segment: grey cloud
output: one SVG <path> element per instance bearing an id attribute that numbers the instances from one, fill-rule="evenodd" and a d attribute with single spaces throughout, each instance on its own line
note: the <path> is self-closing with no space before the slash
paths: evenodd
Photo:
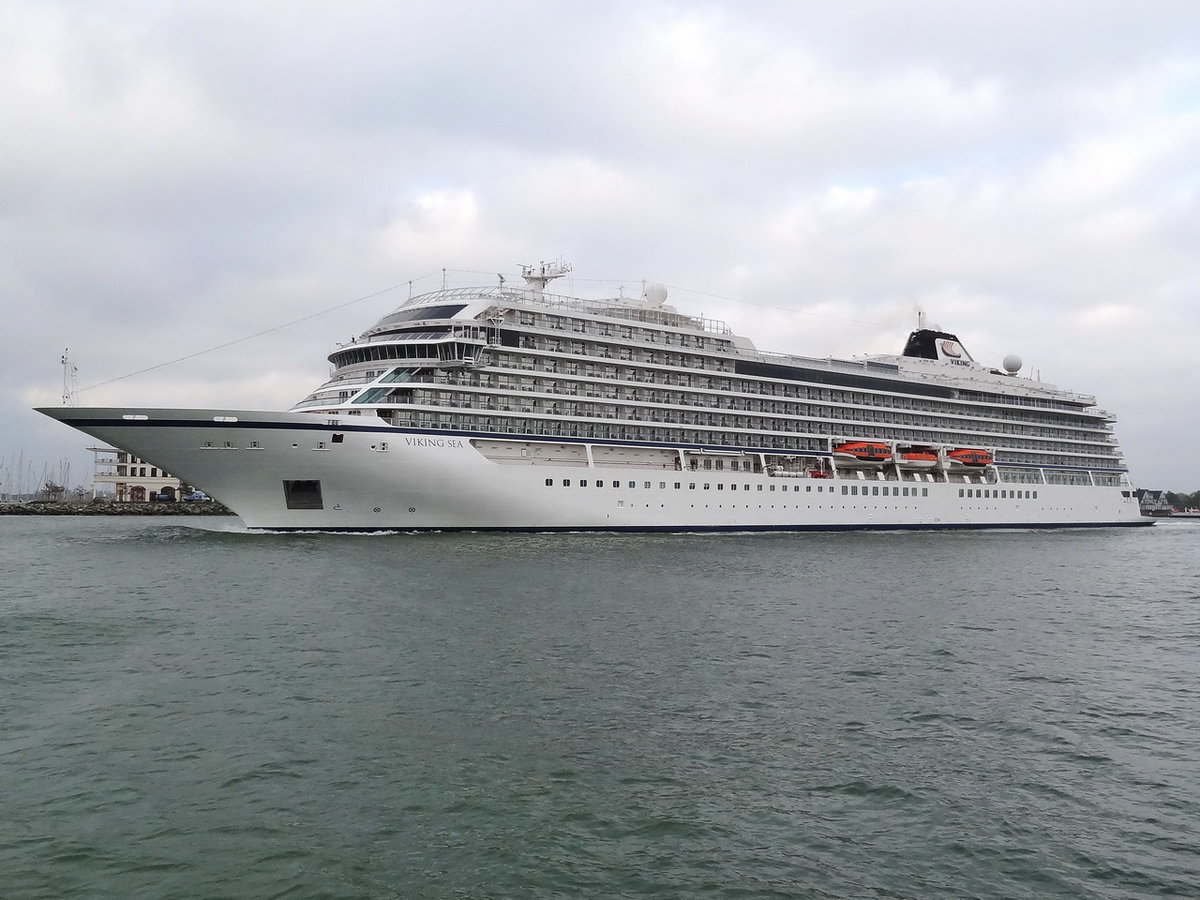
<path id="1" fill-rule="evenodd" d="M 1194 490 L 1185 461 L 1159 450 L 1149 422 L 1175 419 L 1171 399 L 1198 381 L 1177 356 L 1200 338 L 1195 312 L 1200 81 L 1197 13 L 1191 3 L 755 3 L 452 3 L 82 4 L 19 0 L 0 10 L 0 60 L 15 87 L 0 94 L 0 278 L 9 348 L 0 360 L 0 416 L 8 445 L 53 459 L 80 452 L 73 433 L 31 415 L 29 405 L 58 398 L 57 354 L 71 345 L 89 385 L 289 321 L 446 266 L 494 273 L 541 256 L 568 255 L 582 277 L 670 282 L 681 305 L 734 320 L 760 347 L 821 355 L 897 349 L 916 304 L 989 352 L 1019 351 L 1050 380 L 1093 393 L 1129 421 L 1121 431 L 1136 477 L 1152 486 Z M 401 301 L 404 292 L 97 390 L 85 399 L 287 406 L 322 378 L 325 352 Z M 1182 440 L 1195 444 L 1198 426 L 1183 422 Z"/>

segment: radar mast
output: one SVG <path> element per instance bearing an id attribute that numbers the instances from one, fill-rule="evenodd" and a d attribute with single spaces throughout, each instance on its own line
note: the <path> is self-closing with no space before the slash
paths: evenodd
<path id="1" fill-rule="evenodd" d="M 528 289 L 538 296 L 543 294 L 546 286 L 550 281 L 564 276 L 572 272 L 572 266 L 561 261 L 551 263 L 543 262 L 536 265 L 521 265 L 522 276 L 526 281 Z"/>

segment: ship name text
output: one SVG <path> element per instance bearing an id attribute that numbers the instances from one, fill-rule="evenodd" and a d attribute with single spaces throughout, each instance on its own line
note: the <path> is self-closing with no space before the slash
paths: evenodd
<path id="1" fill-rule="evenodd" d="M 446 448 L 444 447 L 457 448 L 464 446 L 463 441 L 459 439 L 425 438 L 427 437 L 408 437 L 404 439 L 408 446 Z"/>

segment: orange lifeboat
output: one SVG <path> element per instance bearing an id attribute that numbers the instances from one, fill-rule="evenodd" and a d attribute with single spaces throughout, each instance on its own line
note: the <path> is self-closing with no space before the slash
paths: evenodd
<path id="1" fill-rule="evenodd" d="M 882 464 L 892 459 L 893 454 L 891 448 L 886 444 L 880 442 L 864 441 L 849 441 L 836 445 L 833 449 L 833 454 L 838 461 L 845 463 L 852 463 L 871 465 Z"/>
<path id="2" fill-rule="evenodd" d="M 904 468 L 917 469 L 934 468 L 938 463 L 938 457 L 936 453 L 926 450 L 912 450 L 899 453 L 898 465 Z"/>
<path id="3" fill-rule="evenodd" d="M 958 448 L 950 451 L 947 455 L 951 462 L 966 466 L 980 467 L 992 464 L 993 456 L 989 451 L 971 448 Z"/>

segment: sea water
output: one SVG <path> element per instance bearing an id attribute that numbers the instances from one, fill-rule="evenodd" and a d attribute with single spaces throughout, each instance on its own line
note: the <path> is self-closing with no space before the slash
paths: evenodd
<path id="1" fill-rule="evenodd" d="M 1200 897 L 1200 522 L 1164 522 L 1153 528 L 1018 532 L 662 535 L 555 534 L 289 535 L 247 533 L 235 519 L 0 518 L 0 897 L 15 898 L 419 898 L 632 897 L 729 898 Z"/>

